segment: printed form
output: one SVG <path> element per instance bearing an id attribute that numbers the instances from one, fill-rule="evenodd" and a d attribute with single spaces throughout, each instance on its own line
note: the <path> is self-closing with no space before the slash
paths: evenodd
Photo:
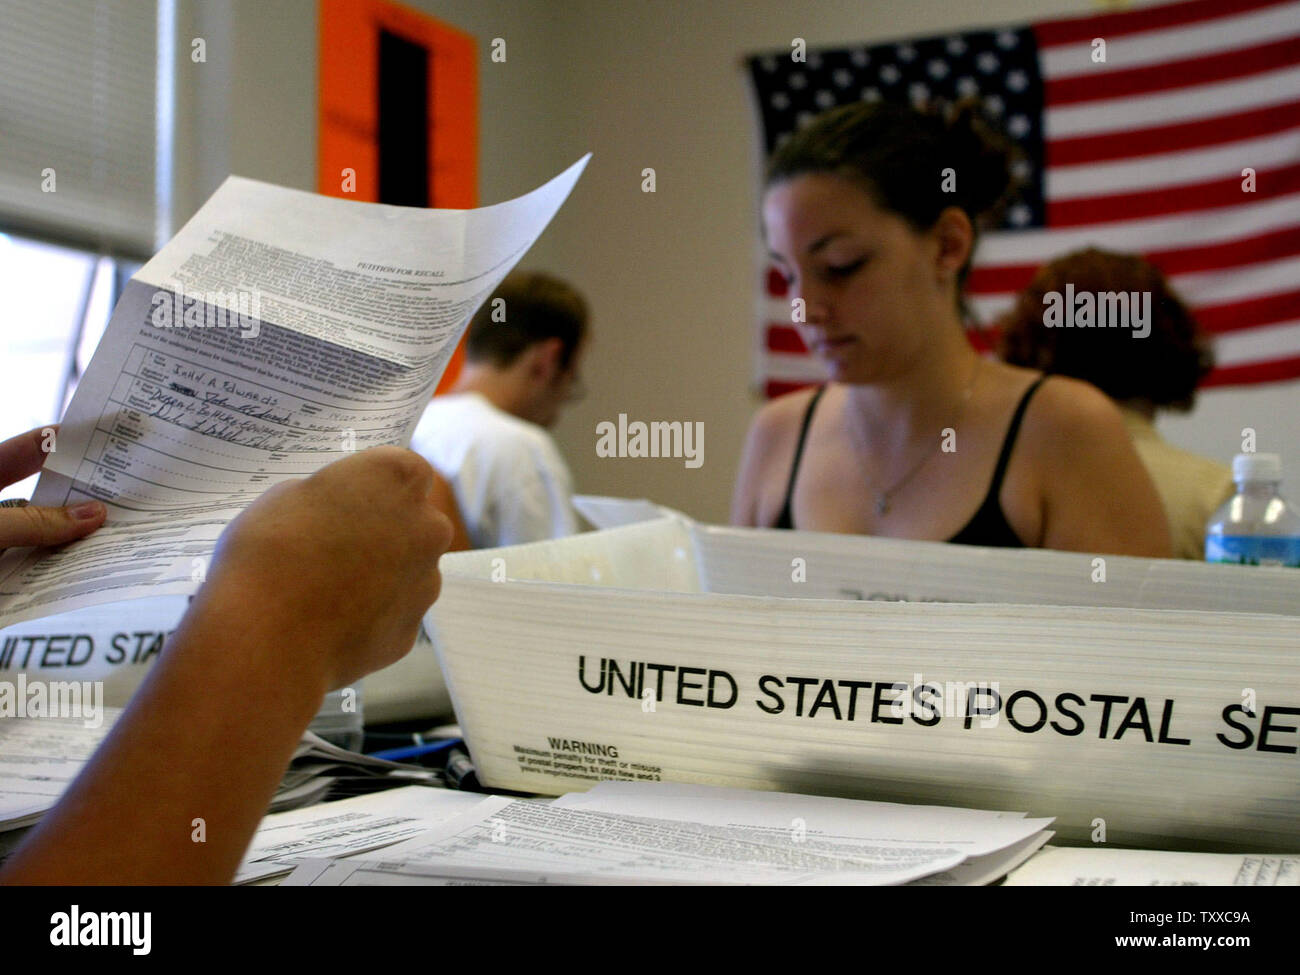
<path id="1" fill-rule="evenodd" d="M 900 837 L 908 844 L 921 848 L 961 850 L 967 857 L 957 865 L 908 882 L 915 885 L 936 886 L 981 885 L 994 882 L 1033 856 L 1054 834 L 1047 829 L 1052 819 L 1029 819 L 1025 814 L 950 807 L 914 805 L 750 790 L 693 784 L 605 781 L 586 792 L 566 794 L 553 802 L 558 806 L 610 813 L 739 828 L 776 840 L 796 840 L 806 851 L 835 856 L 871 858 Z"/>
<path id="2" fill-rule="evenodd" d="M 48 717 L 0 719 L 0 832 L 32 825 L 47 811 L 53 807 L 102 741 L 120 713 L 120 709 L 103 708 L 103 722 L 91 728 L 83 718 Z"/>
<path id="3" fill-rule="evenodd" d="M 91 604 L 196 590 L 221 529 L 264 490 L 281 480 L 303 477 L 350 452 L 378 445 L 406 445 L 468 319 L 544 230 L 577 181 L 590 155 L 533 192 L 511 201 L 477 210 L 436 210 L 347 202 L 231 176 L 171 241 L 129 282 L 64 417 L 33 497 L 35 505 L 65 505 L 96 497 L 110 507 L 106 525 L 93 535 L 58 550 L 12 550 L 0 558 L 0 626 Z"/>
<path id="4" fill-rule="evenodd" d="M 1188 886 L 1201 885 L 1224 886 L 1300 886 L 1300 856 L 1280 854 L 1235 854 L 1088 848 L 1048 848 L 1010 875 L 1006 886 Z"/>
<path id="5" fill-rule="evenodd" d="M 1046 821 L 1017 814 L 757 793 L 670 784 L 603 783 L 587 794 L 572 794 L 552 803 L 494 797 L 410 840 L 331 864 L 320 860 L 302 864 L 285 884 L 322 886 L 397 885 L 465 880 L 523 883 L 899 884 L 959 868 L 967 862 L 1016 847 L 1008 862 L 1020 862 L 1047 839 Z M 981 882 L 972 874 L 957 882 Z"/>
<path id="6" fill-rule="evenodd" d="M 369 851 L 414 837 L 431 827 L 481 802 L 482 795 L 426 786 L 408 786 L 266 816 L 260 825 L 233 882 L 241 884 L 289 873 L 298 865 L 294 861 L 306 858 L 342 858 Z"/>

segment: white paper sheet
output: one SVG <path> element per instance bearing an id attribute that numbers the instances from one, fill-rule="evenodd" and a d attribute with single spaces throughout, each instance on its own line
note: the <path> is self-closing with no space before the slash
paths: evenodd
<path id="1" fill-rule="evenodd" d="M 340 858 L 378 849 L 412 837 L 482 801 L 482 795 L 424 786 L 408 786 L 271 815 L 264 818 L 255 835 L 234 880 L 236 884 L 289 873 L 296 866 L 291 861 L 303 858 Z"/>
<path id="2" fill-rule="evenodd" d="M 88 727 L 85 717 L 0 718 L 0 832 L 30 826 L 52 808 L 108 734 L 122 709 L 102 708 L 102 724 Z M 347 752 L 306 731 L 272 801 L 271 809 L 288 809 L 320 800 L 339 778 L 363 774 L 384 775 L 401 782 L 438 782 L 437 771 Z M 294 810 L 302 819 L 287 822 L 313 823 L 316 815 L 311 809 Z M 437 821 L 437 798 L 423 800 L 433 821 Z M 446 797 L 449 791 L 422 785 L 415 790 Z M 405 793 L 409 787 L 383 792 L 379 796 Z M 444 797 L 442 807 L 464 801 Z"/>
<path id="3" fill-rule="evenodd" d="M 909 882 L 908 886 L 980 886 L 992 884 L 1000 880 L 1033 856 L 1055 835 L 1053 831 L 1042 831 L 994 853 L 971 857 L 955 867 Z"/>
<path id="4" fill-rule="evenodd" d="M 0 559 L 0 625 L 100 602 L 196 590 L 219 532 L 240 510 L 277 481 L 304 476 L 350 452 L 382 444 L 406 444 L 469 316 L 534 242 L 564 201 L 590 158 L 586 156 L 550 182 L 518 199 L 478 210 L 456 211 L 386 206 L 333 199 L 230 176 L 169 244 L 129 282 L 71 403 L 33 497 L 36 504 L 61 505 L 96 497 L 109 505 L 108 524 L 92 536 L 55 551 L 12 551 Z"/>
<path id="5" fill-rule="evenodd" d="M 1006 879 L 1006 886 L 1072 885 L 1099 886 L 1206 885 L 1223 886 L 1300 886 L 1300 856 L 1276 855 L 1197 853 L 1090 848 L 1048 848 L 1035 856 Z"/>
<path id="6" fill-rule="evenodd" d="M 0 718 L 0 831 L 20 828 L 36 822 L 42 814 L 51 808 L 83 767 L 121 712 L 117 709 L 104 708 L 102 725 L 88 728 L 83 718 Z"/>
<path id="7" fill-rule="evenodd" d="M 411 866 L 402 872 L 395 871 L 391 865 L 354 858 L 343 860 L 309 859 L 299 861 L 293 873 L 279 885 L 285 886 L 472 886 L 537 885 L 541 881 L 490 879 L 470 875 L 472 871 L 449 869 L 446 874 L 440 874 L 433 868 Z"/>
<path id="8" fill-rule="evenodd" d="M 808 852 L 852 859 L 860 850 L 869 860 L 891 844 L 953 849 L 964 852 L 967 860 L 935 878 L 927 877 L 912 883 L 953 885 L 989 883 L 1003 876 L 1048 841 L 1050 819 L 1027 819 L 1024 814 L 934 806 L 923 806 L 669 783 L 604 782 L 585 793 L 571 793 L 553 801 L 557 807 L 747 829 L 772 840 L 795 843 Z"/>
<path id="9" fill-rule="evenodd" d="M 852 843 L 794 841 L 787 827 L 779 831 L 763 827 L 725 826 L 612 814 L 539 802 L 493 798 L 423 835 L 361 858 L 376 861 L 375 872 L 405 876 L 472 877 L 513 882 L 552 883 L 898 884 L 953 867 L 965 860 L 967 854 L 953 845 L 921 839 L 927 830 L 897 831 Z M 991 814 L 981 820 L 988 831 L 1008 823 L 1007 835 L 1019 839 L 1038 831 L 1038 824 L 1020 817 L 1001 818 Z"/>

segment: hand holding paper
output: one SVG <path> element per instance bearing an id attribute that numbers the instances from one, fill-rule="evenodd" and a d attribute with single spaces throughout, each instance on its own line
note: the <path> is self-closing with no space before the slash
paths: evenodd
<path id="1" fill-rule="evenodd" d="M 304 678 L 320 666 L 325 682 L 321 694 L 396 661 L 413 646 L 423 612 L 436 600 L 440 585 L 437 561 L 451 541 L 451 525 L 432 502 L 433 469 L 413 451 L 381 446 L 337 461 L 304 480 L 280 483 L 261 496 L 221 534 L 209 576 L 193 606 L 216 620 L 237 620 L 285 655 L 307 655 L 300 668 Z"/>
<path id="2" fill-rule="evenodd" d="M 466 318 L 539 234 L 576 180 L 585 160 L 527 198 L 483 211 L 438 212 L 351 204 L 237 180 L 229 182 L 129 286 L 72 404 L 56 454 L 37 487 L 38 501 L 100 498 L 111 507 L 111 526 L 95 538 L 59 551 L 11 552 L 0 565 L 0 608 L 26 616 L 139 594 L 184 591 L 207 582 L 112 732 L 51 812 L 0 872 L 7 883 L 213 883 L 230 879 L 323 692 L 399 658 L 414 642 L 421 614 L 439 593 L 438 562 L 451 533 L 432 501 L 432 470 L 404 445 Z M 249 320 L 239 296 L 246 288 L 272 318 Z M 222 291 L 235 296 L 236 314 L 220 306 Z"/>
<path id="3" fill-rule="evenodd" d="M 220 530 L 263 491 L 280 481 L 309 475 L 334 460 L 376 445 L 406 445 L 470 315 L 535 241 L 568 195 L 586 164 L 586 157 L 532 193 L 496 206 L 460 212 L 340 201 L 231 176 L 165 248 L 129 282 L 64 418 L 60 436 L 35 492 L 34 504 L 57 506 L 98 499 L 110 508 L 105 529 L 59 552 L 9 553 L 0 560 L 0 625 L 83 606 L 139 596 L 193 592 L 201 581 Z"/>
<path id="4" fill-rule="evenodd" d="M 83 537 L 102 525 L 106 516 L 106 510 L 101 502 L 89 501 L 66 508 L 48 508 L 33 506 L 0 506 L 0 552 L 10 547 L 58 545 Z M 27 478 L 40 470 L 54 442 L 58 428 L 52 426 L 29 431 L 0 443 L 0 489 Z"/>

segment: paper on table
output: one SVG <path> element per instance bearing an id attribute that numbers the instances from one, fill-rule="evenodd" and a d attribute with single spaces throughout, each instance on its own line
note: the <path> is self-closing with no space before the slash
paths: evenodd
<path id="1" fill-rule="evenodd" d="M 751 830 L 757 840 L 795 844 L 807 852 L 851 859 L 861 854 L 871 860 L 891 845 L 956 850 L 965 854 L 966 861 L 952 870 L 945 884 L 986 883 L 1002 876 L 1044 844 L 1051 834 L 1045 831 L 1051 819 L 1029 819 L 1022 814 L 938 806 L 925 806 L 671 783 L 602 782 L 586 793 L 572 793 L 554 800 L 554 806 L 615 814 Z"/>
<path id="2" fill-rule="evenodd" d="M 482 795 L 422 786 L 407 786 L 382 792 L 270 815 L 264 818 L 255 835 L 234 880 L 238 884 L 291 872 L 296 864 L 287 861 L 305 858 L 339 858 L 377 849 L 418 835 L 430 827 L 482 801 Z"/>
<path id="3" fill-rule="evenodd" d="M 1005 877 L 1039 851 L 1055 834 L 1051 831 L 1042 831 L 994 853 L 971 857 L 955 867 L 909 882 L 908 886 L 981 886 L 991 884 Z"/>
<path id="4" fill-rule="evenodd" d="M 1110 886 L 1193 885 L 1238 886 L 1300 886 L 1300 857 L 1281 855 L 1225 854 L 1086 848 L 1048 848 L 1007 877 L 1006 886 L 1065 885 Z"/>
<path id="5" fill-rule="evenodd" d="M 116 708 L 103 708 L 101 724 L 87 727 L 85 718 L 26 717 L 0 719 L 0 832 L 35 824 L 45 812 L 52 808 L 104 739 L 122 711 Z M 437 781 L 436 771 L 344 751 L 309 732 L 304 735 L 270 805 L 276 812 L 320 800 L 341 777 L 363 775 L 408 781 Z"/>
<path id="6" fill-rule="evenodd" d="M 120 709 L 103 708 L 103 724 L 87 728 L 84 718 L 0 718 L 0 831 L 19 828 L 33 824 L 51 808 L 83 767 L 120 713 Z"/>
<path id="7" fill-rule="evenodd" d="M 824 851 L 791 841 L 787 828 L 779 837 L 769 830 L 609 814 L 539 802 L 498 798 L 481 805 L 423 835 L 364 858 L 381 861 L 381 869 L 400 875 L 415 872 L 526 882 L 601 883 L 667 883 L 898 884 L 956 866 L 967 857 L 961 850 L 937 842 L 913 841 L 907 834 L 851 845 L 851 856 L 840 854 L 839 844 L 822 843 Z M 1033 823 L 1019 826 L 1020 836 L 1038 829 Z M 991 816 L 984 821 L 990 825 L 1004 821 Z M 1027 824 L 1022 818 L 1004 822 Z"/>
<path id="8" fill-rule="evenodd" d="M 441 771 L 386 760 L 345 750 L 308 731 L 304 733 L 271 804 L 270 813 L 281 813 L 319 801 L 335 788 L 373 782 L 380 778 L 386 778 L 391 782 L 398 779 L 442 786 Z"/>
<path id="9" fill-rule="evenodd" d="M 98 533 L 57 551 L 13 550 L 0 559 L 0 625 L 98 602 L 195 590 L 220 530 L 249 503 L 277 481 L 307 475 L 346 453 L 382 444 L 405 445 L 469 317 L 537 238 L 567 197 L 589 156 L 518 200 L 476 210 L 449 211 L 355 203 L 230 177 L 172 240 L 129 282 L 71 403 L 33 497 L 36 504 L 61 505 L 96 497 L 109 505 L 108 523 Z"/>
<path id="10" fill-rule="evenodd" d="M 412 865 L 397 873 L 391 865 L 354 858 L 344 860 L 310 859 L 300 860 L 294 872 L 282 882 L 281 886 L 473 886 L 504 885 L 534 885 L 543 881 L 489 879 L 472 875 L 472 871 L 454 870 L 442 875 L 435 868 Z"/>

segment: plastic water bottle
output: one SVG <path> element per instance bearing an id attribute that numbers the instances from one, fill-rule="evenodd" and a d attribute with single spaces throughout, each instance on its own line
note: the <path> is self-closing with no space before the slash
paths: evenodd
<path id="1" fill-rule="evenodd" d="M 1278 488 L 1281 481 L 1281 464 L 1278 454 L 1238 454 L 1231 465 L 1238 492 L 1214 513 L 1206 528 L 1206 561 L 1211 562 L 1255 565 L 1300 567 L 1300 513 L 1280 496 Z"/>
<path id="2" fill-rule="evenodd" d="M 364 738 L 364 719 L 362 697 L 362 682 L 358 680 L 348 687 L 329 692 L 325 697 L 320 710 L 309 726 L 309 730 L 335 745 L 351 751 L 360 751 Z"/>

